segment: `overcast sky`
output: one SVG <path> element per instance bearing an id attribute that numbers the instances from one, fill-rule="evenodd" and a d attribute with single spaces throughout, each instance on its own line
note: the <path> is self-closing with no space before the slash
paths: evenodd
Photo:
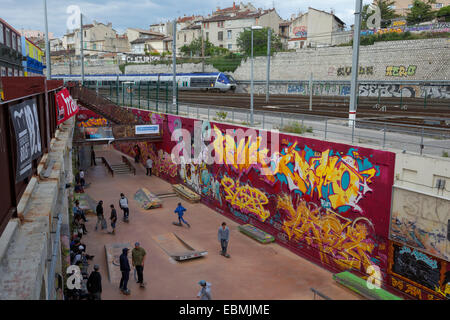
<path id="1" fill-rule="evenodd" d="M 122 34 L 128 27 L 143 28 L 148 29 L 149 25 L 184 15 L 208 15 L 218 7 L 223 8 L 233 6 L 233 0 L 137 0 L 133 1 L 125 0 L 86 0 L 78 1 L 56 0 L 47 0 L 49 32 L 53 32 L 57 37 L 66 34 L 66 23 L 69 16 L 66 9 L 71 5 L 78 5 L 86 16 L 88 24 L 94 20 L 105 23 L 112 22 L 115 30 Z M 310 7 L 327 11 L 334 10 L 336 15 L 340 18 L 349 26 L 353 24 L 355 4 L 355 0 L 254 0 L 250 1 L 255 7 L 266 9 L 274 7 L 283 19 L 288 19 L 293 13 L 304 12 Z M 23 29 L 39 30 L 44 31 L 44 11 L 43 0 L 0 0 L 0 16 L 19 31 Z M 364 0 L 364 3 L 370 3 L 370 0 Z"/>

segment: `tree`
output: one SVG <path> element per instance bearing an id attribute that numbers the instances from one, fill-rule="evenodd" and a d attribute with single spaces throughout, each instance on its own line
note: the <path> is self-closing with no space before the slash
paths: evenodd
<path id="1" fill-rule="evenodd" d="M 200 56 L 202 55 L 202 41 L 201 37 L 196 39 L 194 39 L 189 45 L 185 45 L 179 49 L 186 56 Z M 204 40 L 203 44 L 204 46 L 204 52 L 205 56 L 211 56 L 224 55 L 228 53 L 229 51 L 228 49 L 214 46 L 209 40 Z"/>
<path id="2" fill-rule="evenodd" d="M 450 5 L 448 6 L 443 7 L 436 13 L 436 17 L 441 21 L 450 22 Z"/>
<path id="3" fill-rule="evenodd" d="M 431 4 L 435 3 L 435 0 L 427 0 L 426 2 L 419 0 L 413 0 L 413 4 L 408 13 L 406 19 L 408 23 L 413 25 L 432 20 L 435 16 L 435 12 L 432 9 L 432 8 Z"/>
<path id="4" fill-rule="evenodd" d="M 376 0 L 372 3 L 380 8 L 381 16 L 381 28 L 385 28 L 390 26 L 393 19 L 400 17 L 400 15 L 396 14 L 393 8 L 395 4 L 395 0 Z M 369 5 L 364 5 L 362 13 L 362 29 L 368 29 L 367 25 L 367 21 L 370 16 L 373 15 L 373 11 L 368 14 Z"/>
<path id="5" fill-rule="evenodd" d="M 260 30 L 253 30 L 253 34 L 254 38 L 253 41 L 254 55 L 257 56 L 267 55 L 268 28 L 264 28 Z M 251 55 L 251 30 L 247 29 L 241 32 L 237 40 L 237 44 L 240 49 L 244 53 L 249 56 Z M 281 40 L 277 35 L 272 32 L 271 39 L 271 52 L 281 51 L 282 45 Z"/>

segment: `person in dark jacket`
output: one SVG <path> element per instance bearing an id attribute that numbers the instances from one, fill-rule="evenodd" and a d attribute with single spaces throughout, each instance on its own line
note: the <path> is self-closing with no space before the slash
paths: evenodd
<path id="1" fill-rule="evenodd" d="M 104 219 L 103 205 L 103 201 L 99 201 L 99 202 L 96 208 L 97 218 L 97 223 L 95 229 L 97 231 L 99 225 L 102 226 L 102 222 Z"/>
<path id="2" fill-rule="evenodd" d="M 99 272 L 99 266 L 95 264 L 94 269 L 94 270 L 90 275 L 87 282 L 87 289 L 90 294 L 92 300 L 101 300 L 102 286 L 101 282 L 102 282 L 101 276 Z"/>
<path id="3" fill-rule="evenodd" d="M 93 146 L 91 146 L 91 166 L 96 166 L 96 157 L 95 152 Z"/>
<path id="4" fill-rule="evenodd" d="M 218 239 L 221 245 L 222 250 L 220 254 L 224 256 L 228 258 L 231 256 L 227 253 L 227 249 L 229 240 L 229 229 L 226 224 L 227 223 L 223 222 L 221 227 L 219 228 L 218 233 Z"/>
<path id="5" fill-rule="evenodd" d="M 129 295 L 130 291 L 127 287 L 128 282 L 129 278 L 129 274 L 131 269 L 129 264 L 128 253 L 129 248 L 124 248 L 123 251 L 122 255 L 120 257 L 120 269 L 122 273 L 122 277 L 120 281 L 120 289 L 124 294 Z"/>

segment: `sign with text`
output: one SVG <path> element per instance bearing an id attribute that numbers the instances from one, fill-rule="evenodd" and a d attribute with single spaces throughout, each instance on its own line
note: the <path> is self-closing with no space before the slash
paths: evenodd
<path id="1" fill-rule="evenodd" d="M 57 117 L 57 123 L 58 125 L 64 122 L 72 117 L 79 112 L 79 108 L 78 106 L 70 95 L 69 91 L 67 89 L 63 89 L 56 95 Z"/>
<path id="2" fill-rule="evenodd" d="M 159 125 L 137 125 L 139 126 L 135 126 L 135 133 L 136 135 L 153 134 L 159 134 Z"/>
<path id="3" fill-rule="evenodd" d="M 37 110 L 37 103 L 35 98 L 33 98 L 12 106 L 9 109 L 15 132 L 17 148 L 16 175 L 16 183 L 23 181 L 26 178 L 32 173 L 32 161 L 40 157 L 42 153 L 42 149 L 39 125 L 39 120 Z"/>

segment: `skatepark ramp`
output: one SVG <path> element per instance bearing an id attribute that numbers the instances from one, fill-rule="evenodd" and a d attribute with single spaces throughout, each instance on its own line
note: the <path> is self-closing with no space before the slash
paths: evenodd
<path id="1" fill-rule="evenodd" d="M 197 250 L 193 248 L 174 233 L 168 233 L 163 235 L 153 236 L 153 238 L 160 248 L 168 255 L 172 258 L 177 261 L 184 261 L 203 257 L 207 255 L 207 251 L 201 250 Z"/>

